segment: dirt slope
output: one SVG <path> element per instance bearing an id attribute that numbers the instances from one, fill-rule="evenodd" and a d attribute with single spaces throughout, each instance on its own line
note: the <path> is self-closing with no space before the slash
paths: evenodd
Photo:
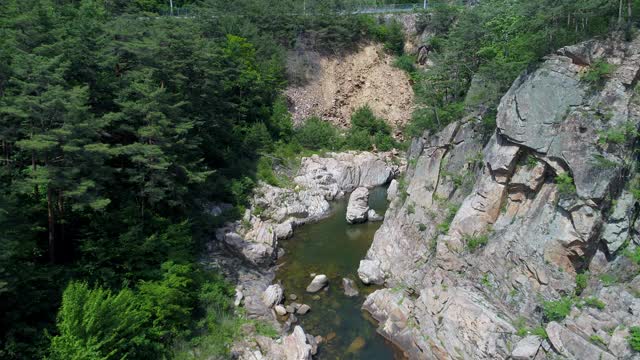
<path id="1" fill-rule="evenodd" d="M 342 127 L 348 127 L 351 113 L 361 106 L 368 104 L 377 116 L 384 118 L 393 127 L 395 134 L 399 135 L 399 130 L 411 117 L 414 96 L 409 77 L 401 70 L 393 66 L 394 58 L 384 52 L 381 45 L 365 45 L 357 52 L 338 58 L 321 58 L 317 76 L 305 86 L 287 88 L 286 93 L 296 125 L 311 116 L 315 115 Z"/>

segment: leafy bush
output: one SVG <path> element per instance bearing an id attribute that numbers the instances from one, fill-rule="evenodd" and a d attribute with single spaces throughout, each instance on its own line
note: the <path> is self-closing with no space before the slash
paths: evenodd
<path id="1" fill-rule="evenodd" d="M 274 103 L 272 109 L 272 114 L 269 120 L 269 129 L 274 139 L 278 140 L 289 141 L 294 133 L 292 116 L 288 110 L 285 97 L 280 96 Z"/>
<path id="2" fill-rule="evenodd" d="M 418 230 L 422 232 L 426 230 L 427 228 L 425 224 L 421 223 L 418 226 Z"/>
<path id="3" fill-rule="evenodd" d="M 571 298 L 567 297 L 564 297 L 560 299 L 555 301 L 544 301 L 542 305 L 545 318 L 548 321 L 561 321 L 570 313 L 573 302 Z"/>
<path id="4" fill-rule="evenodd" d="M 312 117 L 303 122 L 305 123 L 295 130 L 294 138 L 296 139 L 301 146 L 313 150 L 319 150 L 323 149 L 334 150 L 339 147 L 340 137 L 338 130 L 330 123 L 323 120 L 317 117 Z"/>
<path id="5" fill-rule="evenodd" d="M 397 144 L 391 135 L 391 130 L 388 124 L 382 119 L 376 117 L 369 106 L 365 105 L 354 112 L 351 117 L 351 127 L 347 133 L 344 146 L 349 149 L 364 150 L 370 150 L 374 144 L 379 151 L 386 151 L 391 149 Z"/>
<path id="6" fill-rule="evenodd" d="M 640 352 L 640 327 L 638 326 L 634 326 L 630 328 L 630 334 L 628 338 L 629 343 L 631 347 L 634 351 L 636 351 Z"/>
<path id="7" fill-rule="evenodd" d="M 482 235 L 474 236 L 467 236 L 464 238 L 466 245 L 466 246 L 470 252 L 474 252 L 477 249 L 484 246 L 488 243 L 488 237 L 487 233 Z"/>
<path id="8" fill-rule="evenodd" d="M 600 275 L 600 280 L 606 288 L 607 287 L 613 285 L 618 281 L 614 275 L 605 273 L 605 274 Z"/>
<path id="9" fill-rule="evenodd" d="M 421 136 L 425 130 L 436 131 L 440 130 L 450 123 L 460 119 L 463 117 L 465 111 L 463 102 L 453 102 L 442 107 L 436 106 L 422 107 L 415 110 L 410 121 L 405 128 L 405 133 L 413 137 Z"/>
<path id="10" fill-rule="evenodd" d="M 437 225 L 437 228 L 440 233 L 444 234 L 448 233 L 451 223 L 453 220 L 459 208 L 460 207 L 455 205 L 451 204 L 447 206 L 446 213 L 446 217 L 443 222 Z"/>
<path id="11" fill-rule="evenodd" d="M 387 30 L 384 42 L 385 51 L 386 50 L 395 55 L 400 56 L 404 53 L 404 46 L 405 38 L 403 28 L 399 22 L 394 20 L 387 26 Z"/>
<path id="12" fill-rule="evenodd" d="M 116 293 L 100 288 L 90 289 L 86 283 L 73 282 L 68 285 L 63 294 L 62 305 L 58 314 L 57 327 L 59 334 L 52 338 L 50 350 L 50 360 L 84 359 L 95 360 L 109 358 L 157 358 L 161 344 L 155 342 L 150 333 L 151 321 L 151 314 L 144 309 L 140 298 L 135 295 L 133 291 L 125 288 Z"/>
<path id="13" fill-rule="evenodd" d="M 394 62 L 394 66 L 410 74 L 411 74 L 416 71 L 415 64 L 416 60 L 415 60 L 414 56 L 408 55 L 405 54 L 396 58 Z"/>
<path id="14" fill-rule="evenodd" d="M 598 60 L 591 65 L 589 70 L 583 75 L 581 80 L 592 85 L 593 86 L 599 88 L 603 86 L 610 77 L 615 70 L 615 65 L 610 64 L 603 60 Z"/>
<path id="15" fill-rule="evenodd" d="M 640 265 L 640 247 L 636 247 L 633 251 L 627 249 L 624 251 L 624 255 L 630 259 L 631 261 L 637 265 Z"/>
<path id="16" fill-rule="evenodd" d="M 618 127 L 615 127 L 599 133 L 599 137 L 598 142 L 601 144 L 623 144 L 633 138 L 637 136 L 637 130 L 634 124 L 630 122 L 625 124 Z"/>
<path id="17" fill-rule="evenodd" d="M 565 172 L 558 175 L 555 178 L 559 193 L 563 195 L 571 195 L 575 194 L 576 190 L 573 179 L 569 174 Z"/>
<path id="18" fill-rule="evenodd" d="M 601 310 L 605 308 L 606 304 L 602 301 L 595 297 L 590 297 L 586 299 L 585 298 L 584 304 L 587 306 L 599 309 Z"/>
<path id="19" fill-rule="evenodd" d="M 589 274 L 587 273 L 576 274 L 576 284 L 575 293 L 576 295 L 580 295 L 585 288 L 586 288 L 588 284 Z"/>
<path id="20" fill-rule="evenodd" d="M 595 334 L 590 336 L 590 341 L 595 344 L 598 345 L 606 346 L 606 344 L 603 338 Z"/>

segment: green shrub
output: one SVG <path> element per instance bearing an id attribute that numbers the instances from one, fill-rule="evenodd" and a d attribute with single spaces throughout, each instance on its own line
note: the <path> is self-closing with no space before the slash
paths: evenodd
<path id="1" fill-rule="evenodd" d="M 588 284 L 589 274 L 587 273 L 576 274 L 576 284 L 575 293 L 576 295 L 580 295 L 585 288 L 586 288 Z"/>
<path id="2" fill-rule="evenodd" d="M 421 223 L 418 226 L 419 231 L 424 232 L 427 228 L 425 224 Z"/>
<path id="3" fill-rule="evenodd" d="M 574 184 L 573 179 L 569 174 L 565 172 L 558 175 L 555 178 L 559 193 L 563 195 L 572 195 L 576 193 L 576 188 Z"/>
<path id="4" fill-rule="evenodd" d="M 618 281 L 614 275 L 605 273 L 605 274 L 600 275 L 600 280 L 606 288 L 607 287 L 613 285 Z"/>
<path id="5" fill-rule="evenodd" d="M 585 299 L 584 303 L 585 305 L 590 307 L 599 309 L 601 310 L 605 308 L 606 304 L 602 301 L 595 297 L 590 297 L 586 299 Z"/>
<path id="6" fill-rule="evenodd" d="M 570 313 L 573 302 L 571 298 L 567 297 L 564 297 L 560 299 L 555 301 L 544 301 L 542 306 L 544 315 L 547 321 L 561 321 Z"/>
<path id="7" fill-rule="evenodd" d="M 408 73 L 409 74 L 411 74 L 416 71 L 415 63 L 416 61 L 414 57 L 410 55 L 406 55 L 399 56 L 394 62 L 394 66 Z"/>
<path id="8" fill-rule="evenodd" d="M 412 203 L 411 203 L 407 205 L 407 213 L 410 214 L 414 214 L 415 212 L 415 205 Z"/>
<path id="9" fill-rule="evenodd" d="M 539 326 L 535 328 L 530 330 L 530 334 L 538 336 L 543 339 L 548 339 L 548 335 L 545 328 L 543 326 Z"/>
<path id="10" fill-rule="evenodd" d="M 492 286 L 487 273 L 485 273 L 481 279 L 481 283 L 484 287 L 489 288 L 493 287 Z"/>
<path id="11" fill-rule="evenodd" d="M 265 182 L 271 185 L 276 186 L 280 186 L 280 183 L 273 170 L 273 164 L 272 160 L 266 157 L 261 157 L 258 161 L 257 165 L 256 174 L 257 179 Z"/>
<path id="12" fill-rule="evenodd" d="M 448 233 L 451 223 L 453 220 L 459 208 L 460 207 L 455 205 L 451 204 L 447 206 L 446 212 L 446 217 L 443 222 L 437 225 L 437 228 L 440 233 L 444 234 Z"/>
<path id="13" fill-rule="evenodd" d="M 637 265 L 640 265 L 640 247 L 636 247 L 633 251 L 626 249 L 625 248 L 624 255 L 627 257 L 634 263 Z"/>
<path id="14" fill-rule="evenodd" d="M 594 334 L 595 335 L 591 335 L 589 339 L 590 339 L 591 342 L 597 345 L 607 346 L 604 340 L 599 336 Z"/>
<path id="15" fill-rule="evenodd" d="M 285 97 L 281 95 L 274 103 L 272 109 L 272 114 L 269 120 L 269 129 L 274 139 L 286 141 L 290 141 L 294 131 L 292 117 L 288 110 Z"/>
<path id="16" fill-rule="evenodd" d="M 620 126 L 609 129 L 598 134 L 599 136 L 598 142 L 601 144 L 623 144 L 630 140 L 638 135 L 636 127 L 631 121 Z"/>
<path id="17" fill-rule="evenodd" d="M 582 81 L 583 81 L 597 88 L 601 88 L 606 82 L 610 77 L 615 70 L 617 66 L 610 64 L 603 60 L 598 60 L 591 65 L 589 70 L 582 76 Z"/>
<path id="18" fill-rule="evenodd" d="M 399 22 L 394 20 L 387 27 L 386 35 L 384 41 L 384 46 L 387 51 L 400 57 L 404 52 L 404 48 L 405 38 L 403 28 Z"/>
<path id="19" fill-rule="evenodd" d="M 308 149 L 315 150 L 334 150 L 338 149 L 340 142 L 340 137 L 339 132 L 332 124 L 317 117 L 311 117 L 304 122 L 304 124 L 295 130 L 294 138 L 297 140 L 300 145 Z"/>
<path id="20" fill-rule="evenodd" d="M 365 105 L 354 112 L 351 117 L 351 127 L 347 133 L 345 141 L 345 147 L 349 149 L 364 150 L 370 150 L 374 144 L 379 151 L 386 151 L 392 149 L 397 145 L 391 134 L 391 128 L 384 120 L 376 117 L 369 106 Z"/>
<path id="21" fill-rule="evenodd" d="M 151 329 L 151 313 L 143 308 L 141 298 L 137 297 L 133 291 L 125 288 L 116 293 L 100 288 L 90 289 L 86 283 L 73 282 L 68 285 L 63 294 L 62 305 L 58 314 L 57 323 L 58 334 L 51 339 L 50 359 L 55 360 L 80 359 L 96 360 L 110 358 L 157 358 L 161 345 L 154 340 Z"/>
<path id="22" fill-rule="evenodd" d="M 488 243 L 488 237 L 487 233 L 482 235 L 474 236 L 467 236 L 464 238 L 466 245 L 467 249 L 471 252 L 473 252 L 477 249 L 484 246 Z"/>
<path id="23" fill-rule="evenodd" d="M 631 347 L 634 351 L 640 352 L 640 328 L 639 326 L 635 326 L 630 328 L 630 334 L 628 338 L 629 343 Z"/>
<path id="24" fill-rule="evenodd" d="M 437 106 L 419 107 L 413 112 L 411 121 L 407 125 L 405 128 L 405 133 L 412 137 L 422 136 L 422 135 L 425 130 L 438 131 L 442 129 L 447 125 L 454 121 L 459 120 L 463 117 L 465 112 L 464 103 L 461 101 L 450 103 L 444 106 Z M 416 96 L 420 96 L 419 92 Z"/>

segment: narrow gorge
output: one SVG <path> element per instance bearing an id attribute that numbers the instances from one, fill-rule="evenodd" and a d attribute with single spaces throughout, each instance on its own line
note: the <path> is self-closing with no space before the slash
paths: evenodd
<path id="1" fill-rule="evenodd" d="M 635 167 L 634 136 L 612 141 L 613 134 L 634 132 L 639 123 L 640 100 L 634 88 L 640 73 L 640 40 L 628 42 L 614 39 L 595 40 L 563 48 L 548 56 L 538 68 L 521 76 L 501 100 L 497 115 L 497 129 L 487 137 L 476 114 L 470 114 L 435 134 L 428 131 L 412 141 L 405 161 L 403 155 L 362 153 L 334 154 L 303 159 L 293 191 L 265 187 L 259 189 L 253 203 L 262 207 L 260 217 L 246 213 L 257 243 L 237 244 L 235 233 L 227 233 L 221 238 L 242 252 L 272 259 L 278 250 L 273 244 L 284 244 L 276 276 L 269 279 L 278 286 L 283 308 L 300 306 L 296 296 L 312 307 L 309 315 L 296 315 L 293 307 L 278 316 L 286 328 L 296 326 L 296 318 L 305 330 L 319 337 L 285 338 L 282 347 L 243 343 L 240 358 L 252 359 L 245 350 L 258 347 L 267 358 L 273 354 L 317 354 L 319 359 L 339 358 L 340 351 L 363 359 L 388 358 L 376 343 L 364 347 L 372 338 L 351 304 L 349 314 L 345 313 L 341 277 L 353 277 L 354 243 L 361 249 L 373 234 L 373 242 L 357 268 L 360 292 L 367 294 L 362 307 L 379 323 L 378 332 L 402 350 L 402 358 L 434 359 L 541 359 L 559 357 L 579 359 L 615 359 L 636 357 L 628 344 L 629 330 L 640 321 L 639 278 L 635 274 L 639 265 L 625 255 L 639 242 L 636 218 L 638 206 L 631 193 L 628 173 Z M 344 197 L 356 188 L 381 186 L 390 183 L 389 204 L 382 225 L 346 225 Z M 582 80 L 589 68 L 603 61 L 617 66 L 614 74 L 597 87 Z M 315 296 L 303 291 L 316 274 L 328 274 L 329 286 Z M 244 294 L 245 307 L 261 307 L 268 317 L 261 292 Z M 291 235 L 290 228 L 330 215 L 328 219 L 296 229 L 293 239 L 277 242 Z M 568 313 L 553 317 L 553 307 L 564 303 Z M 360 331 L 361 344 L 350 341 Z M 330 206 L 327 200 L 342 199 Z M 267 279 L 260 290 L 272 283 Z M 358 354 L 352 349 L 363 346 Z"/>

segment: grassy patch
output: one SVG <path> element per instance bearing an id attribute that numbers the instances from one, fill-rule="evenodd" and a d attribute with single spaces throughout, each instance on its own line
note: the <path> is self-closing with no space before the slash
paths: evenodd
<path id="1" fill-rule="evenodd" d="M 545 318 L 548 321 L 561 321 L 570 313 L 573 303 L 572 299 L 568 297 L 564 297 L 560 299 L 555 301 L 544 301 L 542 305 Z"/>
<path id="2" fill-rule="evenodd" d="M 487 233 L 482 235 L 474 236 L 465 236 L 464 240 L 467 248 L 470 252 L 473 252 L 479 248 L 485 246 L 488 242 L 488 237 Z"/>
<path id="3" fill-rule="evenodd" d="M 555 178 L 559 193 L 563 195 L 572 195 L 576 193 L 576 188 L 574 184 L 573 178 L 567 173 L 563 173 L 556 176 Z"/>
<path id="4" fill-rule="evenodd" d="M 603 274 L 599 276 L 600 280 L 606 288 L 607 287 L 613 285 L 617 282 L 617 278 L 614 275 L 610 274 Z"/>
<path id="5" fill-rule="evenodd" d="M 630 335 L 628 336 L 628 340 L 631 347 L 634 351 L 639 352 L 640 352 L 640 328 L 639 326 L 635 326 L 630 328 Z"/>
<path id="6" fill-rule="evenodd" d="M 603 60 L 598 60 L 592 64 L 589 70 L 582 76 L 581 80 L 589 84 L 593 87 L 597 89 L 602 88 L 615 70 L 617 66 L 610 64 Z"/>
<path id="7" fill-rule="evenodd" d="M 577 274 L 576 277 L 576 284 L 575 293 L 576 295 L 580 295 L 587 286 L 588 285 L 589 273 L 587 272 L 585 273 Z"/>

